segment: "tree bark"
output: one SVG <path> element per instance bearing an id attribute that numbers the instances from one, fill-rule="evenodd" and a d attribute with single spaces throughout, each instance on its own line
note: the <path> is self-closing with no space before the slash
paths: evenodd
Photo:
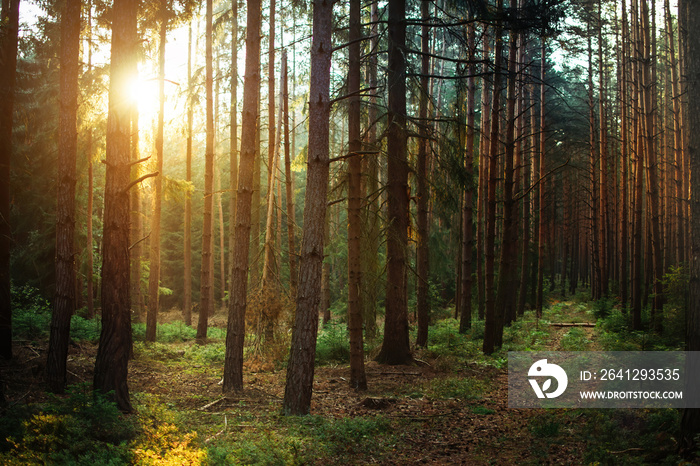
<path id="1" fill-rule="evenodd" d="M 364 365 L 363 316 L 361 293 L 362 286 L 361 247 L 360 243 L 362 226 L 361 207 L 361 169 L 362 162 L 360 152 L 362 148 L 360 120 L 361 116 L 360 82 L 361 78 L 360 49 L 362 36 L 361 25 L 361 0 L 351 0 L 349 16 L 349 42 L 348 89 L 349 100 L 348 105 L 348 234 L 348 323 L 350 343 L 350 387 L 360 390 L 366 390 L 367 384 Z"/>
<path id="2" fill-rule="evenodd" d="M 230 97 L 230 137 L 229 162 L 230 180 L 229 189 L 230 193 L 229 202 L 229 230 L 228 234 L 229 254 L 229 268 L 228 272 L 229 280 L 229 303 L 232 298 L 232 293 L 231 278 L 233 274 L 233 259 L 235 244 L 235 222 L 237 197 L 236 193 L 238 182 L 238 100 L 237 92 L 238 86 L 238 0 L 231 0 L 232 16 L 231 45 L 231 73 L 230 84 L 231 88 Z"/>
<path id="3" fill-rule="evenodd" d="M 298 277 L 297 262 L 295 240 L 295 212 L 294 199 L 293 178 L 291 168 L 290 132 L 289 123 L 289 104 L 288 81 L 287 53 L 285 49 L 282 55 L 282 72 L 283 80 L 282 84 L 283 100 L 284 137 L 285 167 L 286 208 L 287 224 L 288 257 L 290 280 L 290 294 L 294 300 L 296 297 L 298 282 Z"/>
<path id="4" fill-rule="evenodd" d="M 494 35 L 495 39 L 493 88 L 491 108 L 490 131 L 490 137 L 488 151 L 488 198 L 486 215 L 485 260 L 485 333 L 483 343 L 483 353 L 488 354 L 493 353 L 496 347 L 496 330 L 498 326 L 498 318 L 496 309 L 494 279 L 495 281 L 495 249 L 497 200 L 496 195 L 496 187 L 498 180 L 498 161 L 500 122 L 500 100 L 502 77 L 501 63 L 502 59 L 502 37 L 503 33 L 502 22 L 498 20 L 495 26 Z M 503 0 L 498 0 L 497 4 L 499 15 L 503 9 Z"/>
<path id="5" fill-rule="evenodd" d="M 514 319 L 515 310 L 514 275 L 517 257 L 517 250 L 515 201 L 513 196 L 514 180 L 514 164 L 516 144 L 515 136 L 516 116 L 517 44 L 516 32 L 512 30 L 509 33 L 509 55 L 506 112 L 504 176 L 503 193 L 503 225 L 496 299 L 495 308 L 496 313 L 494 342 L 497 348 L 502 345 L 504 324 L 509 322 L 509 318 Z M 517 10 L 517 0 L 511 0 L 511 10 Z"/>
<path id="6" fill-rule="evenodd" d="M 0 142 L 0 189 L 0 356 L 6 359 L 12 359 L 12 316 L 10 282 L 10 251 L 12 242 L 11 238 L 10 213 L 11 198 L 10 187 L 10 172 L 12 148 L 13 118 L 18 37 L 19 9 L 20 0 L 2 0 L 2 8 L 0 26 Z"/>
<path id="7" fill-rule="evenodd" d="M 236 227 L 233 253 L 231 281 L 231 292 L 229 300 L 223 387 L 224 393 L 243 389 L 243 353 L 245 334 L 245 315 L 247 303 L 247 277 L 251 235 L 251 209 L 254 190 L 254 169 L 258 133 L 257 120 L 259 109 L 261 16 L 261 0 L 247 0 L 247 20 L 246 53 L 243 103 L 241 127 L 241 140 L 240 159 L 235 226 Z"/>
<path id="8" fill-rule="evenodd" d="M 136 22 L 138 3 L 134 0 L 115 0 L 113 7 L 112 40 L 108 115 L 106 139 L 106 171 L 101 304 L 102 310 L 102 326 L 94 373 L 94 389 L 105 394 L 112 392 L 119 409 L 128 413 L 132 410 L 127 382 L 128 364 L 132 341 L 130 305 L 129 230 L 130 139 L 130 104 L 122 92 L 130 79 L 131 63 L 135 60 Z"/>
<path id="9" fill-rule="evenodd" d="M 51 321 L 47 368 L 47 379 L 50 390 L 55 393 L 63 393 L 66 381 L 66 368 L 71 318 L 75 308 L 76 287 L 74 238 L 75 234 L 75 204 L 77 141 L 77 126 L 80 26 L 81 1 L 76 0 L 68 0 L 64 5 L 61 16 L 60 73 L 60 92 L 57 208 L 56 213 L 56 286 L 54 308 Z"/>
<path id="10" fill-rule="evenodd" d="M 460 333 L 464 333 L 471 328 L 472 312 L 472 278 L 473 272 L 472 261 L 474 244 L 473 231 L 473 209 L 474 187 L 470 182 L 465 189 L 462 216 L 461 274 L 460 286 L 461 290 L 460 299 Z M 467 120 L 465 150 L 465 168 L 467 180 L 471 180 L 474 176 L 475 117 L 476 69 L 474 62 L 475 54 L 475 45 L 476 27 L 472 23 L 468 30 L 468 53 L 472 63 L 468 66 L 467 97 Z"/>
<path id="11" fill-rule="evenodd" d="M 407 299 L 407 280 L 406 263 L 408 244 L 409 206 L 406 117 L 406 74 L 405 51 L 406 45 L 405 0 L 389 0 L 388 27 L 388 70 L 387 75 L 388 97 L 388 112 L 387 127 L 388 181 L 387 186 L 388 200 L 387 263 L 386 306 L 384 336 L 382 346 L 376 359 L 380 362 L 395 365 L 412 361 L 409 341 Z"/>
<path id="12" fill-rule="evenodd" d="M 326 214 L 329 171 L 330 76 L 331 54 L 331 37 L 333 17 L 333 2 L 329 0 L 318 0 L 313 7 L 313 33 L 312 37 L 309 103 L 309 134 L 307 184 L 305 199 L 303 238 L 301 248 L 299 287 L 296 304 L 296 312 L 283 403 L 284 413 L 288 415 L 303 415 L 309 413 L 313 386 L 316 340 L 318 328 L 318 309 L 321 296 L 321 282 L 324 242 L 324 222 Z"/>
<path id="13" fill-rule="evenodd" d="M 185 202 L 184 237 L 184 289 L 183 316 L 186 326 L 192 326 L 192 194 L 187 192 Z M 186 181 L 192 183 L 193 124 L 193 116 L 194 116 L 192 99 L 193 95 L 192 60 L 192 24 L 190 21 L 188 35 L 188 56 L 187 69 L 188 83 L 187 106 L 187 130 L 186 153 Z"/>
<path id="14" fill-rule="evenodd" d="M 694 181 L 691 185 L 690 211 L 692 222 L 690 247 L 692 251 L 690 263 L 689 306 L 686 316 L 686 351 L 700 351 L 700 183 Z M 700 42 L 688 39 L 684 73 L 687 78 L 687 113 L 688 155 L 692 177 L 700 173 Z M 700 430 L 700 409 L 683 409 L 681 424 L 682 439 L 681 449 L 690 456 L 695 456 L 696 445 L 695 440 Z M 684 17 L 689 31 L 697 31 L 700 26 L 700 9 L 697 1 L 682 1 L 679 7 L 679 14 Z M 687 374 L 697 374 L 700 369 L 689 364 L 686 368 Z M 695 390 L 694 377 L 689 377 L 686 390 Z"/>
<path id="15" fill-rule="evenodd" d="M 155 138 L 155 170 L 158 174 L 154 179 L 154 186 L 152 202 L 152 209 L 149 260 L 149 296 L 146 327 L 146 342 L 156 342 L 157 316 L 159 304 L 160 274 L 160 261 L 161 251 L 160 247 L 161 227 L 163 171 L 163 157 L 165 106 L 165 56 L 167 25 L 168 21 L 167 16 L 168 0 L 161 0 L 160 9 L 159 54 L 159 110 L 157 128 Z"/>
<path id="16" fill-rule="evenodd" d="M 421 16 L 424 23 L 421 29 L 421 49 L 423 53 L 421 57 L 421 73 L 419 107 L 419 115 L 420 123 L 416 171 L 417 183 L 416 201 L 417 207 L 417 233 L 416 258 L 417 278 L 416 309 L 418 325 L 416 341 L 416 346 L 427 347 L 429 322 L 430 315 L 428 298 L 429 294 L 429 234 L 428 209 L 429 191 L 427 179 L 428 175 L 428 165 L 427 161 L 429 146 L 427 117 L 428 113 L 430 59 L 429 55 L 429 29 L 428 24 L 430 12 L 430 5 L 429 0 L 421 0 Z"/>
<path id="17" fill-rule="evenodd" d="M 539 134 L 539 177 L 540 181 L 538 189 L 539 205 L 540 212 L 539 217 L 538 240 L 538 253 L 537 280 L 536 313 L 537 317 L 541 317 L 543 309 L 543 283 L 544 263 L 545 241 L 545 228 L 543 211 L 545 194 L 545 187 L 543 177 L 545 170 L 545 157 L 546 149 L 545 145 L 546 137 L 545 131 L 546 127 L 546 116 L 545 107 L 546 87 L 545 83 L 546 69 L 546 38 L 542 37 L 541 41 L 540 88 L 540 111 Z"/>
<path id="18" fill-rule="evenodd" d="M 213 87 L 213 76 L 212 43 L 213 39 L 212 26 L 212 0 L 206 0 L 206 30 L 205 34 L 206 40 L 205 52 L 206 70 L 206 132 L 205 165 L 204 210 L 202 236 L 202 256 L 200 294 L 200 311 L 196 338 L 201 344 L 206 340 L 208 327 L 208 317 L 213 313 L 214 299 L 213 236 L 213 203 L 214 141 Z"/>

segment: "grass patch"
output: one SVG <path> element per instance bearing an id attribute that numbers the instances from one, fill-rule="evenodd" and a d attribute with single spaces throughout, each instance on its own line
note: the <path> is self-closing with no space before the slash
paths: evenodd
<path id="1" fill-rule="evenodd" d="M 643 464 L 676 465 L 682 460 L 676 455 L 677 441 L 679 434 L 680 414 L 678 410 L 670 409 L 630 410 L 604 410 L 590 410 L 572 411 L 570 415 L 580 418 L 576 424 L 575 434 L 584 441 L 587 446 L 583 459 L 586 464 Z"/>
<path id="2" fill-rule="evenodd" d="M 585 331 L 579 328 L 572 328 L 561 338 L 560 345 L 562 351 L 587 351 L 592 341 L 588 339 Z"/>

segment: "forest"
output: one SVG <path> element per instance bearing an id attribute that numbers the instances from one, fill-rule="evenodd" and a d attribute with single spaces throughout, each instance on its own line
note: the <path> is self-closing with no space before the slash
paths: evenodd
<path id="1" fill-rule="evenodd" d="M 700 351 L 700 182 L 700 59 L 700 5 L 693 0 L 277 0 L 3 0 L 0 21 L 0 461 L 4 464 L 511 464 L 700 464 L 700 407 L 632 409 L 509 408 L 509 352 Z"/>

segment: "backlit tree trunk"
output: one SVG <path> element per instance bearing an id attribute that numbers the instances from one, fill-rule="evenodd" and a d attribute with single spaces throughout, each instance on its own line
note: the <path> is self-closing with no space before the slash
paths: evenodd
<path id="1" fill-rule="evenodd" d="M 186 193 L 185 206 L 184 231 L 184 292 L 183 317 L 186 325 L 191 326 L 192 308 L 192 193 Z M 188 35 L 188 54 L 187 71 L 188 81 L 187 104 L 187 130 L 186 153 L 186 181 L 192 182 L 193 118 L 193 105 L 192 101 L 193 93 L 192 62 L 192 25 L 190 21 Z"/>
<path id="2" fill-rule="evenodd" d="M 129 81 L 132 61 L 136 59 L 133 45 L 136 40 L 136 22 L 138 3 L 134 0 L 114 0 L 112 14 L 112 40 L 108 114 L 106 140 L 106 171 L 101 304 L 102 308 L 102 326 L 94 373 L 94 390 L 107 394 L 111 391 L 119 409 L 128 412 L 132 410 L 127 382 L 128 362 L 132 342 L 130 300 L 129 233 L 130 135 L 130 103 L 124 91 Z"/>
<path id="3" fill-rule="evenodd" d="M 163 159 L 165 104 L 165 55 L 167 24 L 167 0 L 161 0 L 160 11 L 159 50 L 159 106 L 158 123 L 155 138 L 155 162 L 157 175 L 154 179 L 154 188 L 153 192 L 149 259 L 149 296 L 146 329 L 146 341 L 155 342 L 156 337 L 157 317 L 159 302 L 160 276 L 160 260 L 161 252 L 160 248 L 161 226 L 163 171 Z"/>
<path id="4" fill-rule="evenodd" d="M 283 408 L 286 415 L 309 414 L 313 383 L 319 304 L 321 296 L 321 282 L 324 242 L 324 225 L 326 214 L 329 171 L 330 72 L 331 58 L 331 37 L 333 14 L 333 2 L 329 0 L 317 0 L 313 7 L 313 37 L 311 47 L 311 59 L 309 105 L 309 138 L 307 179 L 305 201 L 303 236 L 301 248 L 299 283 L 296 305 L 296 313 L 287 372 Z"/>
<path id="5" fill-rule="evenodd" d="M 196 337 L 198 342 L 202 342 L 206 339 L 208 326 L 208 317 L 213 313 L 214 299 L 213 238 L 213 203 L 214 141 L 213 87 L 213 76 L 212 43 L 213 39 L 212 26 L 212 0 L 206 0 L 206 51 L 205 55 L 206 67 L 206 129 L 205 170 L 204 205 L 202 243 L 202 256 L 200 294 L 200 311 Z"/>
<path id="6" fill-rule="evenodd" d="M 75 309 L 75 294 L 76 290 L 74 238 L 75 234 L 75 199 L 76 177 L 78 88 L 81 2 L 77 0 L 68 0 L 64 5 L 61 17 L 60 74 L 59 144 L 58 159 L 58 180 L 56 222 L 56 286 L 54 306 L 51 322 L 47 367 L 47 379 L 50 390 L 56 393 L 62 393 L 66 382 L 66 363 L 67 359 L 71 317 Z"/>
<path id="7" fill-rule="evenodd" d="M 282 69 L 283 83 L 282 81 L 284 130 L 285 174 L 286 202 L 288 254 L 291 296 L 295 299 L 297 290 L 298 278 L 295 238 L 295 210 L 294 201 L 293 178 L 291 167 L 290 133 L 289 122 L 289 102 L 287 54 L 285 50 L 282 55 Z"/>
<path id="8" fill-rule="evenodd" d="M 12 230 L 10 224 L 10 171 L 12 148 L 13 118 L 13 105 L 14 101 L 19 17 L 19 0 L 2 0 L 2 8 L 0 26 L 0 356 L 7 359 L 12 358 L 12 317 L 10 283 L 10 255 Z"/>
<path id="9" fill-rule="evenodd" d="M 235 245 L 235 230 L 236 204 L 237 198 L 236 193 L 238 182 L 238 100 L 237 92 L 238 82 L 238 0 L 231 0 L 232 16 L 231 45 L 231 71 L 230 84 L 231 88 L 230 97 L 230 148 L 229 152 L 230 158 L 229 162 L 230 180 L 229 188 L 230 192 L 229 203 L 229 231 L 228 235 L 229 253 L 229 302 L 231 299 L 231 277 L 233 273 L 233 252 Z"/>
<path id="10" fill-rule="evenodd" d="M 241 124 L 241 139 L 240 160 L 235 225 L 235 239 L 233 245 L 231 284 L 231 291 L 229 302 L 223 384 L 224 393 L 243 389 L 243 353 L 245 334 L 245 317 L 247 298 L 248 261 L 251 237 L 251 209 L 254 190 L 254 164 L 256 156 L 257 136 L 257 118 L 259 110 L 261 11 L 261 0 L 247 0 L 247 11 L 246 55 L 243 104 Z"/>

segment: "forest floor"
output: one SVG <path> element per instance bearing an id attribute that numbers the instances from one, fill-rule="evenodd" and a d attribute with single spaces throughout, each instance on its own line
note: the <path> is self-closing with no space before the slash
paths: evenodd
<path id="1" fill-rule="evenodd" d="M 432 343 L 425 349 L 415 349 L 416 364 L 404 366 L 386 366 L 367 359 L 366 368 L 369 390 L 360 393 L 348 387 L 349 368 L 341 355 L 336 362 L 331 356 L 316 368 L 310 417 L 287 417 L 280 415 L 286 374 L 282 362 L 255 355 L 247 360 L 244 375 L 245 390 L 234 396 L 223 397 L 221 391 L 223 352 L 222 331 L 214 332 L 209 344 L 200 346 L 191 341 L 148 344 L 135 342 L 135 356 L 129 366 L 129 385 L 142 425 L 149 418 L 154 424 L 172 425 L 176 433 L 166 437 L 151 456 L 173 464 L 184 464 L 189 450 L 209 464 L 575 464 L 599 462 L 603 464 L 678 464 L 675 449 L 677 414 L 673 410 L 508 409 L 507 350 L 600 350 L 599 327 L 559 327 L 557 323 L 595 323 L 590 304 L 563 300 L 550 305 L 541 321 L 529 313 L 506 331 L 503 349 L 491 356 L 480 355 L 479 325 L 466 335 L 458 335 L 454 319 L 439 322 L 431 330 Z M 46 347 L 43 342 L 18 341 L 14 361 L 3 367 L 11 403 L 46 403 L 42 377 Z M 90 384 L 97 347 L 93 342 L 74 342 L 69 352 L 69 384 Z M 338 338 L 319 339 L 319 354 L 338 343 Z M 175 321 L 174 315 L 161 315 L 163 323 Z"/>

